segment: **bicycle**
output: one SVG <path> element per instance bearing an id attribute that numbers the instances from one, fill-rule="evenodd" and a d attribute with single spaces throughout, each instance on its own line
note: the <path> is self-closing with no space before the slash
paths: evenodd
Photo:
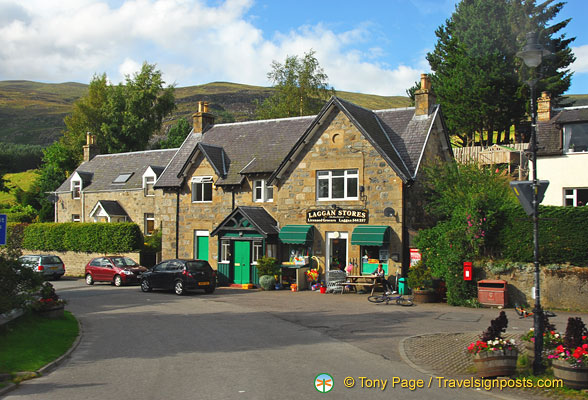
<path id="1" fill-rule="evenodd" d="M 528 311 L 523 307 L 516 304 L 515 304 L 515 312 L 516 312 L 520 319 L 526 318 L 534 315 L 533 311 Z M 551 318 L 556 316 L 556 314 L 552 312 L 547 310 L 543 310 L 543 314 L 547 317 Z"/>
<path id="2" fill-rule="evenodd" d="M 405 306 L 411 306 L 414 304 L 412 300 L 412 296 L 402 295 L 394 293 L 389 295 L 385 294 L 380 295 L 376 295 L 368 296 L 368 301 L 372 303 L 384 303 L 389 304 L 392 300 L 398 305 Z"/>

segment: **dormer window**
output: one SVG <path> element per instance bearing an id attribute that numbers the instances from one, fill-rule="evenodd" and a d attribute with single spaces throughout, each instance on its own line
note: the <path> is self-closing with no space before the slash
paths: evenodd
<path id="1" fill-rule="evenodd" d="M 253 180 L 253 202 L 273 202 L 273 187 L 266 184 L 266 180 Z"/>
<path id="2" fill-rule="evenodd" d="M 72 180 L 71 183 L 72 198 L 75 199 L 79 199 L 81 196 L 82 183 L 81 180 Z"/>
<path id="3" fill-rule="evenodd" d="M 564 143 L 564 153 L 583 153 L 588 152 L 588 123 L 584 122 L 585 123 L 578 123 L 568 124 L 564 125 L 563 129 Z"/>

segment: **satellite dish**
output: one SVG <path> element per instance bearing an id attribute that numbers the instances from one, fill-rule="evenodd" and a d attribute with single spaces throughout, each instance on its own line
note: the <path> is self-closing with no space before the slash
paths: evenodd
<path id="1" fill-rule="evenodd" d="M 389 207 L 388 207 L 384 209 L 384 216 L 388 217 L 392 217 L 395 216 L 395 210 L 393 208 Z"/>

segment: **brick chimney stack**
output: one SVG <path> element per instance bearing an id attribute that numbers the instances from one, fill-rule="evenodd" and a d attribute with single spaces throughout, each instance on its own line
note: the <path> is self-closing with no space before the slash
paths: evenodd
<path id="1" fill-rule="evenodd" d="M 541 97 L 537 99 L 537 121 L 542 122 L 551 120 L 552 115 L 552 111 L 551 100 L 549 93 L 545 91 L 541 93 Z"/>
<path id="2" fill-rule="evenodd" d="M 97 145 L 96 144 L 96 136 L 91 134 L 90 132 L 87 132 L 86 139 L 86 143 L 83 147 L 83 161 L 85 162 L 89 161 L 99 154 L 99 150 Z"/>
<path id="3" fill-rule="evenodd" d="M 194 133 L 202 133 L 208 128 L 214 124 L 214 116 L 208 112 L 208 102 L 198 101 L 198 111 L 192 115 L 193 121 L 193 127 Z"/>
<path id="4" fill-rule="evenodd" d="M 436 98 L 432 92 L 431 85 L 431 81 L 430 77 L 426 74 L 421 74 L 421 88 L 415 92 L 415 115 L 429 115 L 432 108 L 435 104 Z"/>

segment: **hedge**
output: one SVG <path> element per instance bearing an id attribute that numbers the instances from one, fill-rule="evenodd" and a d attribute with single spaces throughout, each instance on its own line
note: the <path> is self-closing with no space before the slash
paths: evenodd
<path id="1" fill-rule="evenodd" d="M 43 223 L 31 224 L 25 228 L 22 245 L 24 249 L 44 251 L 65 251 L 111 253 L 117 253 L 139 251 L 143 245 L 143 236 L 138 225 L 133 223 L 75 223 Z"/>
<path id="2" fill-rule="evenodd" d="M 539 255 L 541 264 L 568 263 L 578 266 L 588 266 L 588 207 L 569 207 L 539 206 Z M 524 262 L 533 262 L 533 223 L 532 218 L 526 215 L 521 207 L 514 207 L 508 210 L 504 226 L 500 233 L 500 244 L 503 258 L 511 261 Z"/>

